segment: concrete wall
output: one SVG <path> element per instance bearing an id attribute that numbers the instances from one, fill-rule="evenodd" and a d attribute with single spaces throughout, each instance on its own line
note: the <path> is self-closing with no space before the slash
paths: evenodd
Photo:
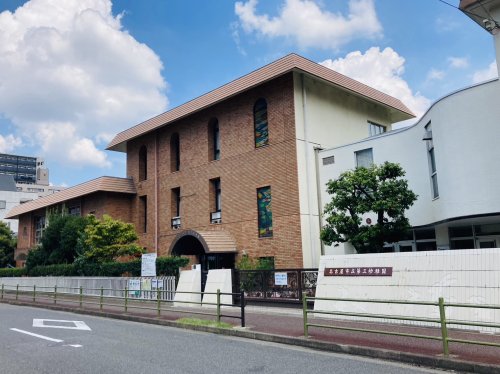
<path id="1" fill-rule="evenodd" d="M 355 151 L 372 148 L 374 163 L 379 164 L 388 161 L 399 163 L 405 171 L 410 188 L 418 195 L 418 199 L 406 214 L 412 226 L 423 226 L 467 216 L 499 214 L 500 210 L 500 195 L 497 187 L 500 183 L 500 176 L 495 163 L 500 157 L 498 117 L 500 119 L 500 107 L 497 103 L 500 92 L 500 82 L 495 80 L 453 93 L 435 103 L 421 119 L 414 126 L 339 147 L 320 152 L 320 158 L 335 157 L 335 163 L 320 166 L 320 184 L 322 188 L 321 197 L 323 205 L 330 200 L 325 187 L 328 180 L 335 179 L 344 171 L 355 168 Z M 439 198 L 432 197 L 430 173 L 426 141 L 422 140 L 425 130 L 425 126 L 431 122 L 439 190 Z M 325 254 L 348 253 L 353 249 L 348 246 L 341 245 L 337 247 L 328 247 Z M 447 239 L 447 231 L 439 233 L 445 242 Z M 372 221 L 376 221 L 376 217 L 372 216 Z"/>
<path id="2" fill-rule="evenodd" d="M 316 293 L 316 297 L 335 298 L 370 299 L 437 302 L 439 297 L 443 297 L 445 302 L 500 305 L 500 248 L 491 249 L 406 253 L 325 256 L 321 257 Z M 338 310 L 364 313 L 397 315 L 421 317 L 439 318 L 439 311 L 437 307 L 424 306 L 337 302 L 317 300 L 314 305 L 315 310 Z M 450 308 L 446 309 L 447 319 L 460 319 L 493 323 L 500 323 L 500 311 L 465 308 Z M 342 267 L 393 267 L 393 276 L 324 276 L 324 268 Z"/>
<path id="3" fill-rule="evenodd" d="M 294 83 L 295 124 L 300 208 L 300 217 L 302 236 L 303 259 L 304 267 L 316 267 L 321 253 L 319 206 L 323 205 L 318 192 L 318 160 L 316 149 L 326 149 L 369 137 L 368 120 L 384 126 L 389 130 L 391 129 L 390 116 L 387 110 L 382 106 L 360 98 L 338 88 L 310 78 L 302 74 L 294 73 Z"/>

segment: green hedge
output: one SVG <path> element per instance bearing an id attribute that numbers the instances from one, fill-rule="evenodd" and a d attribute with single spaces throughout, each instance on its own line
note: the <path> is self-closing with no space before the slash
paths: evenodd
<path id="1" fill-rule="evenodd" d="M 0 277 L 17 277 L 26 276 L 27 273 L 25 268 L 0 268 Z"/>
<path id="2" fill-rule="evenodd" d="M 141 260 L 136 260 L 123 263 L 116 262 L 110 263 L 60 264 L 34 267 L 28 271 L 24 268 L 8 269 L 0 269 L 0 276 L 6 277 L 29 276 L 99 276 L 118 277 L 123 275 L 134 276 L 140 276 L 141 272 Z M 156 263 L 157 276 L 179 276 L 178 268 L 186 266 L 190 259 L 182 257 L 158 257 Z"/>

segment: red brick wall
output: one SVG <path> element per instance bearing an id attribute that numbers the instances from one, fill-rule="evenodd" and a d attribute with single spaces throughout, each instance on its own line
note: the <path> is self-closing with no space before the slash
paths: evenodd
<path id="1" fill-rule="evenodd" d="M 302 259 L 294 114 L 293 87 L 293 76 L 288 74 L 165 127 L 153 133 L 129 142 L 127 153 L 127 175 L 133 178 L 137 185 L 138 195 L 132 204 L 131 217 L 137 228 L 140 223 L 140 196 L 147 196 L 148 228 L 147 233 L 140 233 L 141 244 L 153 252 L 155 245 L 155 231 L 158 230 L 159 254 L 168 254 L 171 243 L 179 231 L 171 229 L 171 188 L 181 187 L 181 229 L 206 230 L 227 230 L 234 236 L 240 255 L 243 250 L 251 256 L 258 257 L 274 256 L 276 267 L 302 267 Z M 270 185 L 272 192 L 272 206 L 274 234 L 272 238 L 258 238 L 256 188 Z M 254 139 L 253 106 L 260 97 L 266 98 L 268 105 L 269 145 L 256 150 Z M 222 224 L 210 224 L 210 179 L 220 178 L 222 193 Z M 209 161 L 211 149 L 208 128 L 210 119 L 216 117 L 219 122 L 221 145 L 221 158 L 217 161 Z M 170 137 L 178 132 L 180 140 L 180 171 L 171 173 Z M 139 151 L 142 145 L 147 147 L 148 179 L 139 183 Z M 155 188 L 159 192 L 155 202 Z M 157 153 L 157 162 L 155 171 L 155 153 Z"/>

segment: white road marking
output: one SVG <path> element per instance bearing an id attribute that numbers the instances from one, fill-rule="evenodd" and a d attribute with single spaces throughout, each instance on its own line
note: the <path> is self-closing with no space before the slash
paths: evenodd
<path id="1" fill-rule="evenodd" d="M 33 333 L 15 328 L 11 328 L 10 330 L 22 333 L 28 335 L 54 342 L 61 343 L 59 342 L 63 342 L 63 340 L 51 338 L 49 337 Z"/>
<path id="2" fill-rule="evenodd" d="M 60 343 L 64 342 L 63 340 L 52 338 L 45 336 L 33 333 L 23 330 L 15 328 L 11 328 L 10 330 L 18 332 L 35 337 L 53 342 Z M 77 344 L 67 344 L 64 346 L 71 346 L 69 347 L 79 348 L 84 346 Z"/>
<path id="3" fill-rule="evenodd" d="M 80 330 L 91 331 L 91 328 L 83 321 L 73 321 L 63 320 L 41 319 L 33 319 L 33 327 L 59 328 L 60 329 L 69 329 Z M 57 325 L 57 323 L 62 323 L 71 324 L 74 326 L 68 325 Z M 51 324 L 44 324 L 47 322 L 51 322 L 56 323 L 55 325 Z"/>

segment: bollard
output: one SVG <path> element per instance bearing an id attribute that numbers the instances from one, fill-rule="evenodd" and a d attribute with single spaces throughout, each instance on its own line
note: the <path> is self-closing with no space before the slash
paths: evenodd
<path id="1" fill-rule="evenodd" d="M 33 302 L 35 302 L 36 296 L 36 285 L 34 285 L 33 288 Z"/>
<path id="2" fill-rule="evenodd" d="M 217 289 L 217 322 L 220 323 L 221 321 L 221 309 L 220 300 L 221 302 L 220 293 L 220 289 Z"/>
<path id="3" fill-rule="evenodd" d="M 304 331 L 304 337 L 308 338 L 308 332 L 307 313 L 307 297 L 305 292 L 302 293 L 303 307 L 303 313 Z"/>
<path id="4" fill-rule="evenodd" d="M 128 308 L 128 288 L 126 285 L 125 289 L 125 293 L 124 308 L 125 312 L 127 312 Z"/>
<path id="5" fill-rule="evenodd" d="M 57 285 L 55 285 L 54 288 L 54 304 L 56 304 L 57 300 Z"/>
<path id="6" fill-rule="evenodd" d="M 444 357 L 448 357 L 449 355 L 449 351 L 448 336 L 446 320 L 445 311 L 444 299 L 441 297 L 439 299 L 439 305 L 440 319 L 442 336 L 443 350 Z"/>
<path id="7" fill-rule="evenodd" d="M 244 291 L 241 291 L 240 296 L 241 317 L 241 327 L 245 327 L 245 300 Z"/>
<path id="8" fill-rule="evenodd" d="M 5 298 L 4 297 L 4 285 L 2 282 L 1 293 L 1 299 Z"/>
<path id="9" fill-rule="evenodd" d="M 100 311 L 104 310 L 103 309 L 103 288 L 101 285 L 100 292 Z"/>
<path id="10" fill-rule="evenodd" d="M 19 290 L 19 284 L 17 284 L 16 287 L 16 302 L 18 300 Z"/>
<path id="11" fill-rule="evenodd" d="M 161 306 L 160 291 L 161 290 L 157 289 L 157 316 L 160 317 L 161 311 Z"/>
<path id="12" fill-rule="evenodd" d="M 82 308 L 83 302 L 83 290 L 82 286 L 80 286 L 79 291 L 79 304 L 80 308 Z"/>

